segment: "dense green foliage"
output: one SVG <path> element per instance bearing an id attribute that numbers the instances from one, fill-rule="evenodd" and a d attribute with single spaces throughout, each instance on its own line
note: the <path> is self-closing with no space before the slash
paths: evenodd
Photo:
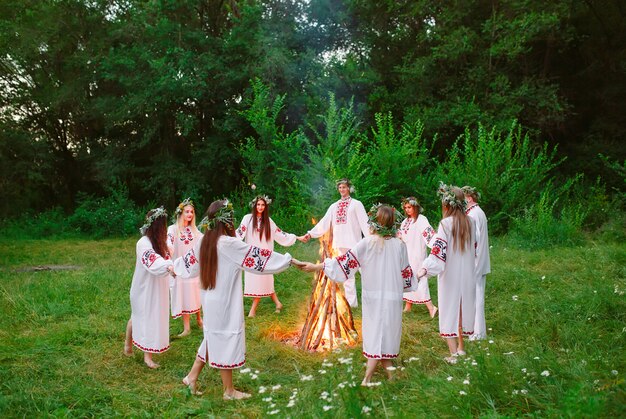
<path id="1" fill-rule="evenodd" d="M 520 149 L 539 149 L 544 162 L 526 161 L 533 172 L 542 162 L 553 168 L 561 159 L 559 185 L 582 171 L 590 183 L 600 174 L 609 193 L 624 191 L 623 176 L 615 176 L 609 165 L 623 167 L 626 132 L 624 121 L 626 27 L 622 24 L 626 11 L 620 1 L 471 1 L 444 3 L 438 1 L 294 0 L 165 0 L 151 1 L 119 0 L 1 1 L 0 6 L 0 217 L 15 217 L 27 209 L 36 213 L 60 206 L 67 214 L 79 208 L 81 195 L 104 199 L 121 184 L 140 208 L 155 202 L 172 207 L 185 195 L 200 197 L 202 206 L 221 194 L 249 196 L 245 188 L 253 172 L 264 192 L 301 191 L 290 200 L 301 206 L 275 208 L 300 224 L 310 216 L 303 208 L 317 214 L 333 193 L 332 180 L 343 175 L 353 177 L 364 202 L 414 192 L 426 199 L 438 177 L 450 175 L 458 183 L 480 182 L 502 198 L 501 185 L 477 178 L 470 159 L 462 162 L 463 172 L 452 173 L 454 145 L 468 153 L 466 128 L 472 132 L 475 157 L 481 157 L 480 132 L 508 139 L 513 121 L 522 132 Z M 504 227 L 510 223 L 502 218 L 519 202 L 519 189 L 515 199 L 492 208 Z M 520 174 L 499 172 L 503 166 L 488 165 L 488 175 L 504 179 Z M 365 172 L 390 173 L 385 185 L 371 181 Z M 303 167 L 319 176 L 301 179 Z M 536 190 L 528 208 L 538 202 L 541 191 Z M 608 166 L 597 154 L 607 155 Z M 443 171 L 433 170 L 435 160 Z"/>
<path id="2" fill-rule="evenodd" d="M 223 402 L 220 378 L 215 370 L 207 367 L 198 380 L 203 396 L 192 396 L 180 382 L 190 369 L 202 335 L 192 318 L 192 334 L 184 339 L 172 339 L 170 350 L 154 357 L 162 366 L 156 371 L 145 367 L 139 350 L 130 359 L 122 355 L 125 324 L 130 314 L 129 291 L 135 255 L 135 240 L 21 240 L 0 242 L 0 415 L 4 417 L 65 416 L 264 417 L 278 409 L 277 417 L 362 417 L 366 405 L 373 417 L 625 417 L 626 369 L 624 323 L 626 319 L 626 241 L 605 240 L 594 234 L 580 247 L 554 247 L 548 252 L 511 248 L 508 238 L 492 238 L 492 273 L 487 279 L 486 306 L 489 341 L 467 344 L 468 361 L 452 366 L 445 363 L 446 345 L 438 335 L 437 320 L 431 320 L 422 305 L 404 315 L 402 343 L 394 381 L 388 382 L 380 370 L 373 377 L 381 386 L 365 389 L 358 386 L 364 372 L 360 343 L 339 353 L 306 353 L 283 341 L 297 334 L 304 320 L 311 275 L 292 269 L 276 276 L 276 289 L 285 307 L 278 315 L 269 299 L 262 300 L 255 318 L 246 320 L 247 369 L 234 373 L 235 385 L 254 394 L 246 402 Z M 317 242 L 288 248 L 295 257 L 306 260 L 316 259 Z M 76 271 L 21 271 L 28 267 L 48 264 L 80 266 Z M 172 337 L 182 330 L 181 320 L 171 320 L 169 329 Z M 360 332 L 361 310 L 355 310 L 356 328 Z M 436 281 L 431 281 L 431 293 L 436 302 Z M 245 310 L 250 309 L 251 299 L 245 299 Z"/>

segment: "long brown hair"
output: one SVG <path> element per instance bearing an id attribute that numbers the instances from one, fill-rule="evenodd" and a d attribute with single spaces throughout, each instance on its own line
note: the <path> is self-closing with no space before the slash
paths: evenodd
<path id="1" fill-rule="evenodd" d="M 235 236 L 234 227 L 232 224 L 227 224 L 221 221 L 215 220 L 215 227 L 207 231 L 204 235 L 201 244 L 199 260 L 200 266 L 200 280 L 202 289 L 211 290 L 215 288 L 216 284 L 216 278 L 218 263 L 217 242 L 222 235 Z M 224 205 L 225 200 L 219 200 L 213 202 L 206 211 L 205 215 L 210 220 L 214 219 L 215 215 Z"/>
<path id="2" fill-rule="evenodd" d="M 167 239 L 167 217 L 164 215 L 155 219 L 147 229 L 145 235 L 150 241 L 155 252 L 161 256 L 165 258 L 168 254 Z M 147 213 L 146 218 L 150 217 L 154 213 L 153 209 Z"/>
<path id="3" fill-rule="evenodd" d="M 416 197 L 412 196 L 409 196 L 402 201 L 402 207 L 407 204 L 411 206 L 413 208 L 414 212 L 414 219 L 417 219 L 419 216 L 423 211 L 423 209 Z M 410 201 L 412 201 L 416 202 L 416 205 L 411 204 Z"/>
<path id="4" fill-rule="evenodd" d="M 262 241 L 264 236 L 268 241 L 271 237 L 271 229 L 269 213 L 269 206 L 266 200 L 260 197 L 253 201 L 252 210 L 251 209 L 253 228 L 253 234 L 258 227 L 259 231 L 260 238 Z M 258 201 L 263 201 L 265 204 L 265 208 L 261 216 L 261 220 L 260 225 L 261 226 L 257 225 L 257 212 L 256 207 Z"/>
<path id="5" fill-rule="evenodd" d="M 452 229 L 451 234 L 454 240 L 454 249 L 464 252 L 467 246 L 470 246 L 471 234 L 471 223 L 468 216 L 465 214 L 465 210 L 459 206 L 453 206 L 446 203 L 442 203 L 442 208 L 443 218 L 453 217 Z M 458 202 L 463 202 L 464 196 L 463 191 L 457 187 L 453 187 L 452 190 L 456 197 Z"/>

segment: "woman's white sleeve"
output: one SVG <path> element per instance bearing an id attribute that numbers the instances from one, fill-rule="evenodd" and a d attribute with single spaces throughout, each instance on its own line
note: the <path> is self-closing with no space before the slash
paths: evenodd
<path id="1" fill-rule="evenodd" d="M 156 275 L 162 275 L 168 272 L 167 268 L 173 265 L 172 261 L 164 258 L 155 251 L 148 240 L 148 245 L 138 243 L 137 248 L 137 256 L 140 260 L 142 267 L 151 274 Z"/>
<path id="2" fill-rule="evenodd" d="M 448 246 L 447 236 L 441 222 L 440 224 L 437 233 L 430 242 L 431 250 L 430 254 L 422 263 L 421 267 L 425 269 L 427 276 L 433 276 L 438 275 L 445 270 L 447 255 L 447 244 Z"/>
<path id="3" fill-rule="evenodd" d="M 323 264 L 323 272 L 333 281 L 341 283 L 347 280 L 355 277 L 356 272 L 360 269 L 361 265 L 356 247 L 349 250 L 344 254 L 333 258 L 326 258 Z"/>
<path id="4" fill-rule="evenodd" d="M 275 241 L 279 244 L 286 247 L 293 245 L 296 242 L 297 238 L 295 234 L 287 233 L 283 231 L 270 219 L 270 223 L 272 231 L 272 236 Z"/>

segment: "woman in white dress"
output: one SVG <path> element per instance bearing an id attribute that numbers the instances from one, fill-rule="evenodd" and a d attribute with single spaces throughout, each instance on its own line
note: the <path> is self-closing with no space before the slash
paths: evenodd
<path id="1" fill-rule="evenodd" d="M 127 356 L 131 356 L 133 345 L 144 352 L 144 362 L 150 368 L 156 368 L 160 366 L 152 360 L 152 353 L 161 353 L 169 349 L 169 319 L 168 310 L 169 278 L 173 273 L 173 263 L 168 252 L 166 231 L 167 227 L 167 212 L 161 207 L 148 212 L 145 223 L 140 230 L 143 237 L 136 243 L 136 262 L 130 291 L 131 317 L 127 324 L 124 351 Z"/>
<path id="2" fill-rule="evenodd" d="M 450 363 L 455 363 L 458 356 L 465 355 L 463 336 L 471 336 L 474 332 L 476 281 L 474 272 L 476 240 L 475 229 L 475 222 L 465 214 L 465 202 L 463 193 L 460 188 L 441 184 L 439 191 L 442 201 L 442 218 L 435 236 L 431 242 L 431 253 L 423 262 L 418 274 L 418 278 L 423 278 L 438 275 L 439 327 L 441 336 L 446 340 L 450 354 L 445 360 Z"/>
<path id="3" fill-rule="evenodd" d="M 177 259 L 174 264 L 175 272 L 182 277 L 191 277 L 200 274 L 203 313 L 204 317 L 204 337 L 199 349 L 194 363 L 188 375 L 183 379 L 183 383 L 189 387 L 194 394 L 198 394 L 196 390 L 196 381 L 206 363 L 219 370 L 224 388 L 223 399 L 228 400 L 247 398 L 251 395 L 237 390 L 233 387 L 232 370 L 245 365 L 245 329 L 241 277 L 241 270 L 260 273 L 280 273 L 290 266 L 292 259 L 289 254 L 281 254 L 244 243 L 235 236 L 233 207 L 226 199 L 212 202 L 207 211 L 207 215 L 199 225 L 208 227 L 201 242 L 196 244 L 185 256 Z"/>
<path id="4" fill-rule="evenodd" d="M 184 329 L 182 333 L 177 336 L 181 337 L 186 336 L 190 333 L 190 315 L 195 313 L 198 326 L 202 328 L 200 289 L 200 285 L 199 276 L 196 277 L 174 281 L 170 289 L 171 305 L 171 315 L 174 319 L 182 317 Z M 195 207 L 193 202 L 190 198 L 186 198 L 177 207 L 175 213 L 176 219 L 176 223 L 169 226 L 167 231 L 169 244 L 173 252 L 173 259 L 183 256 L 192 249 L 196 242 L 201 241 L 202 235 L 196 226 L 196 220 Z"/>
<path id="5" fill-rule="evenodd" d="M 426 249 L 435 233 L 428 220 L 422 213 L 423 209 L 415 197 L 411 196 L 402 200 L 402 206 L 405 212 L 406 216 L 398 231 L 398 237 L 406 243 L 410 263 L 414 272 L 417 272 L 427 255 Z M 432 302 L 430 295 L 428 280 L 425 279 L 418 282 L 417 290 L 405 293 L 403 298 L 405 302 L 405 312 L 410 311 L 413 304 L 422 304 L 426 306 L 432 319 L 434 317 L 438 309 Z"/>
<path id="6" fill-rule="evenodd" d="M 244 216 L 240 225 L 236 231 L 237 237 L 254 246 L 271 250 L 274 250 L 274 241 L 285 247 L 293 245 L 296 240 L 304 241 L 305 237 L 287 233 L 281 230 L 269 216 L 269 206 L 272 201 L 266 196 L 259 195 L 251 203 L 251 213 Z M 248 317 L 255 317 L 256 313 L 257 307 L 262 297 L 271 297 L 275 305 L 275 312 L 279 314 L 283 307 L 275 291 L 273 274 L 267 274 L 261 275 L 254 273 L 244 272 L 244 297 L 253 297 L 253 302 Z"/>
<path id="7" fill-rule="evenodd" d="M 380 361 L 390 377 L 391 359 L 396 358 L 399 353 L 402 325 L 402 304 L 403 292 L 416 289 L 417 284 L 411 268 L 405 243 L 396 237 L 397 232 L 396 213 L 392 207 L 379 204 L 371 208 L 369 215 L 370 230 L 373 234 L 364 238 L 344 254 L 335 258 L 329 258 L 319 264 L 304 263 L 302 269 L 309 272 L 323 271 L 332 281 L 343 282 L 350 278 L 354 278 L 356 272 L 361 270 L 362 286 L 362 320 L 363 354 L 367 359 L 366 373 L 362 382 L 363 386 L 368 386 L 376 367 Z"/>

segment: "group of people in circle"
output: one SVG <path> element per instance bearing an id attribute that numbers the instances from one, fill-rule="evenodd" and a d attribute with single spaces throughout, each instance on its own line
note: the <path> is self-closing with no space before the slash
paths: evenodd
<path id="1" fill-rule="evenodd" d="M 127 324 L 124 354 L 131 356 L 133 345 L 144 352 L 144 363 L 151 368 L 158 368 L 151 355 L 169 350 L 169 306 L 173 318 L 182 317 L 184 329 L 180 336 L 190 334 L 190 315 L 195 314 L 199 326 L 203 328 L 203 337 L 191 369 L 181 381 L 196 395 L 198 376 L 206 364 L 219 370 L 224 389 L 223 398 L 229 400 L 249 398 L 250 394 L 235 389 L 232 372 L 245 364 L 245 330 L 243 296 L 254 298 L 248 317 L 255 317 L 261 297 L 271 297 L 278 313 L 284 308 L 275 292 L 273 275 L 293 266 L 305 272 L 323 271 L 332 280 L 343 284 L 345 297 L 352 307 L 359 306 L 354 282 L 357 271 L 361 274 L 362 324 L 363 355 L 368 359 L 362 385 L 369 385 L 379 362 L 390 373 L 391 360 L 399 355 L 403 311 L 409 311 L 413 304 L 425 304 L 432 319 L 439 313 L 439 333 L 448 344 L 449 354 L 444 359 L 451 364 L 465 354 L 463 335 L 475 339 L 485 339 L 484 297 L 485 279 L 490 270 L 487 219 L 478 205 L 479 193 L 470 186 L 461 188 L 441 184 L 438 193 L 441 199 L 442 219 L 436 231 L 429 224 L 417 199 L 412 196 L 401 201 L 406 219 L 390 205 L 375 204 L 367 214 L 361 202 L 351 197 L 352 185 L 347 178 L 336 182 L 340 199 L 331 205 L 322 219 L 303 236 L 283 232 L 269 216 L 270 197 L 259 195 L 251 203 L 251 211 L 236 228 L 233 205 L 226 199 L 214 201 L 198 225 L 204 234 L 197 228 L 194 202 L 189 199 L 182 201 L 176 209 L 176 222 L 168 227 L 166 211 L 161 207 L 149 211 L 136 246 L 136 262 L 130 294 L 131 316 Z M 298 260 L 273 250 L 274 242 L 287 246 L 322 236 L 332 231 L 332 245 L 338 256 L 316 264 Z M 439 308 L 432 304 L 427 277 L 437 276 Z M 243 291 L 241 284 L 241 271 L 245 273 Z"/>

